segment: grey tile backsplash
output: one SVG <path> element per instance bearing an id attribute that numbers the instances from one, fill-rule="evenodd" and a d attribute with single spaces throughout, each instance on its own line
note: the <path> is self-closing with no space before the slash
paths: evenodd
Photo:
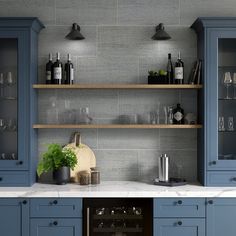
<path id="1" fill-rule="evenodd" d="M 62 53 L 62 60 L 66 61 L 66 54 L 71 53 L 75 71 L 75 83 L 147 83 L 147 70 L 157 70 L 166 66 L 167 54 L 172 53 L 174 62 L 178 51 L 181 51 L 185 64 L 185 79 L 189 74 L 190 69 L 197 55 L 197 45 L 195 33 L 188 26 L 199 16 L 223 16 L 235 16 L 236 0 L 230 0 L 93 0 L 0 0 L 0 16 L 38 16 L 47 27 L 40 33 L 39 44 L 39 82 L 44 82 L 44 70 L 49 51 L 54 54 L 58 51 Z M 157 176 L 158 158 L 162 153 L 167 153 L 171 159 L 171 174 L 187 178 L 190 182 L 196 180 L 197 159 L 197 130 L 113 130 L 81 129 L 82 141 L 93 149 L 97 158 L 97 163 L 101 170 L 103 180 L 126 180 L 149 181 Z M 70 100 L 71 108 L 76 109 L 87 105 L 95 121 L 102 123 L 114 123 L 118 115 L 135 113 L 142 114 L 156 109 L 158 102 L 167 105 L 181 103 L 186 112 L 197 112 L 197 91 L 137 90 L 74 90 L 70 91 L 60 90 L 47 90 L 38 92 L 39 96 L 38 104 L 39 122 L 45 122 L 51 99 L 56 99 L 59 108 L 62 112 L 65 99 Z M 49 142 L 56 142 L 63 144 L 68 143 L 73 130 L 55 130 L 38 130 L 39 158 Z M 155 26 L 161 22 L 165 24 L 166 30 L 173 38 L 168 41 L 152 41 L 151 37 L 155 31 Z M 73 22 L 78 23 L 81 27 L 81 32 L 87 38 L 82 41 L 66 41 L 65 36 L 69 31 Z"/>

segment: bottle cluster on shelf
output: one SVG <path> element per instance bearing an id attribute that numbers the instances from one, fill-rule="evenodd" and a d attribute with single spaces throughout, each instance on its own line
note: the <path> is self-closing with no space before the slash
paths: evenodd
<path id="1" fill-rule="evenodd" d="M 184 84 L 184 63 L 182 60 L 179 51 L 177 60 L 174 66 L 173 65 L 170 52 L 168 55 L 168 61 L 166 70 L 159 70 L 159 72 L 155 71 L 149 71 L 148 82 L 150 84 Z"/>
<path id="2" fill-rule="evenodd" d="M 46 65 L 46 84 L 73 84 L 74 82 L 74 67 L 72 62 L 71 61 L 71 54 L 68 54 L 68 58 L 66 63 L 65 64 L 63 69 L 63 65 L 60 59 L 60 54 L 61 53 L 57 52 L 56 56 L 56 60 L 53 64 L 52 54 L 50 52 L 49 56 L 49 60 L 47 64 Z"/>
<path id="3" fill-rule="evenodd" d="M 13 77 L 13 73 L 11 72 L 3 73 L 2 71 L 0 74 L 0 99 L 13 100 L 15 100 L 17 96 L 17 91 L 16 82 L 14 78 Z"/>
<path id="4" fill-rule="evenodd" d="M 143 211 L 142 207 L 137 207 L 135 206 L 131 207 L 121 207 L 101 208 L 96 208 L 93 217 L 94 223 L 94 227 L 93 231 L 96 232 L 120 232 L 119 236 L 120 235 L 126 235 L 128 234 L 124 234 L 129 232 L 132 233 L 142 233 L 143 225 Z"/>

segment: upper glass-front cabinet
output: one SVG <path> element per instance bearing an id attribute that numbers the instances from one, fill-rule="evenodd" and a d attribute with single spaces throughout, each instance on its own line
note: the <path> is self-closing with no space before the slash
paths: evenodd
<path id="1" fill-rule="evenodd" d="M 18 158 L 17 142 L 18 118 L 17 114 L 18 108 L 17 100 L 18 74 L 18 38 L 1 38 L 0 41 L 0 133 L 0 144 L 1 142 L 0 151 L 0 158 L 2 161 L 9 160 L 17 160 Z"/>
<path id="2" fill-rule="evenodd" d="M 208 71 L 207 69 L 208 79 L 206 82 L 207 86 L 207 92 L 206 90 L 207 98 L 206 109 L 209 114 L 206 122 L 207 126 L 206 128 L 209 132 L 208 137 L 209 151 L 207 165 L 209 170 L 214 170 L 218 169 L 227 170 L 234 170 L 236 167 L 236 30 L 221 28 L 216 29 L 212 28 L 207 31 L 209 36 L 208 47 L 209 58 L 208 63 Z"/>
<path id="3" fill-rule="evenodd" d="M 31 85 L 37 82 L 37 66 L 38 34 L 43 27 L 41 23 L 37 18 L 31 17 L 25 18 L 0 18 L 0 186 L 28 186 L 35 182 L 36 173 L 35 172 L 37 156 L 37 140 L 35 131 L 32 128 L 33 123 L 35 123 L 36 115 L 36 95 Z"/>

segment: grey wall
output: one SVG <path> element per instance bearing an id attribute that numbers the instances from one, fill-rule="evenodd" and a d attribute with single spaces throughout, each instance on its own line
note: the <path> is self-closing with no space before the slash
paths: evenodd
<path id="1" fill-rule="evenodd" d="M 0 16 L 38 16 L 46 26 L 40 35 L 39 44 L 39 82 L 44 81 L 44 67 L 49 52 L 55 54 L 58 50 L 62 53 L 64 61 L 67 53 L 72 53 L 76 72 L 76 83 L 147 83 L 147 70 L 165 68 L 167 53 L 171 52 L 176 57 L 177 52 L 181 50 L 183 58 L 186 63 L 186 76 L 189 71 L 192 63 L 196 58 L 196 35 L 188 28 L 198 16 L 236 16 L 236 0 L 230 0 L 95 0 L 0 0 Z M 101 167 L 103 180 L 141 180 L 147 181 L 155 177 L 157 173 L 157 157 L 165 151 L 171 158 L 172 173 L 177 175 L 176 166 L 178 166 L 180 175 L 191 181 L 196 180 L 196 130 L 93 130 L 81 130 L 84 143 L 88 144 L 95 151 L 98 165 Z M 92 115 L 97 122 L 112 122 L 119 114 L 130 113 L 143 113 L 156 109 L 158 101 L 165 105 L 181 103 L 186 112 L 196 112 L 196 92 L 190 91 L 96 91 L 59 91 L 45 91 L 39 93 L 39 122 L 44 121 L 50 100 L 53 96 L 57 98 L 58 106 L 63 110 L 63 102 L 65 98 L 70 99 L 72 108 L 77 109 L 82 106 L 89 106 Z M 72 130 L 39 130 L 39 155 L 46 147 L 45 145 L 51 142 L 67 143 Z M 154 26 L 161 22 L 166 25 L 166 29 L 173 38 L 169 41 L 159 42 L 149 39 L 154 33 Z M 69 32 L 70 27 L 73 22 L 80 24 L 86 40 L 77 42 L 65 40 L 64 36 Z"/>

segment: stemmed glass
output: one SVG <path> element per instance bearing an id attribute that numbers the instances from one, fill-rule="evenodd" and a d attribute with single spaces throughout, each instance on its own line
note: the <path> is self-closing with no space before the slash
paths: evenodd
<path id="1" fill-rule="evenodd" d="M 230 99 L 229 94 L 229 87 L 231 86 L 232 82 L 232 80 L 230 72 L 225 72 L 224 78 L 223 82 L 226 88 L 226 95 L 225 99 Z"/>
<path id="2" fill-rule="evenodd" d="M 236 73 L 234 73 L 233 75 L 233 79 L 234 93 L 234 97 L 232 98 L 236 99 Z"/>

